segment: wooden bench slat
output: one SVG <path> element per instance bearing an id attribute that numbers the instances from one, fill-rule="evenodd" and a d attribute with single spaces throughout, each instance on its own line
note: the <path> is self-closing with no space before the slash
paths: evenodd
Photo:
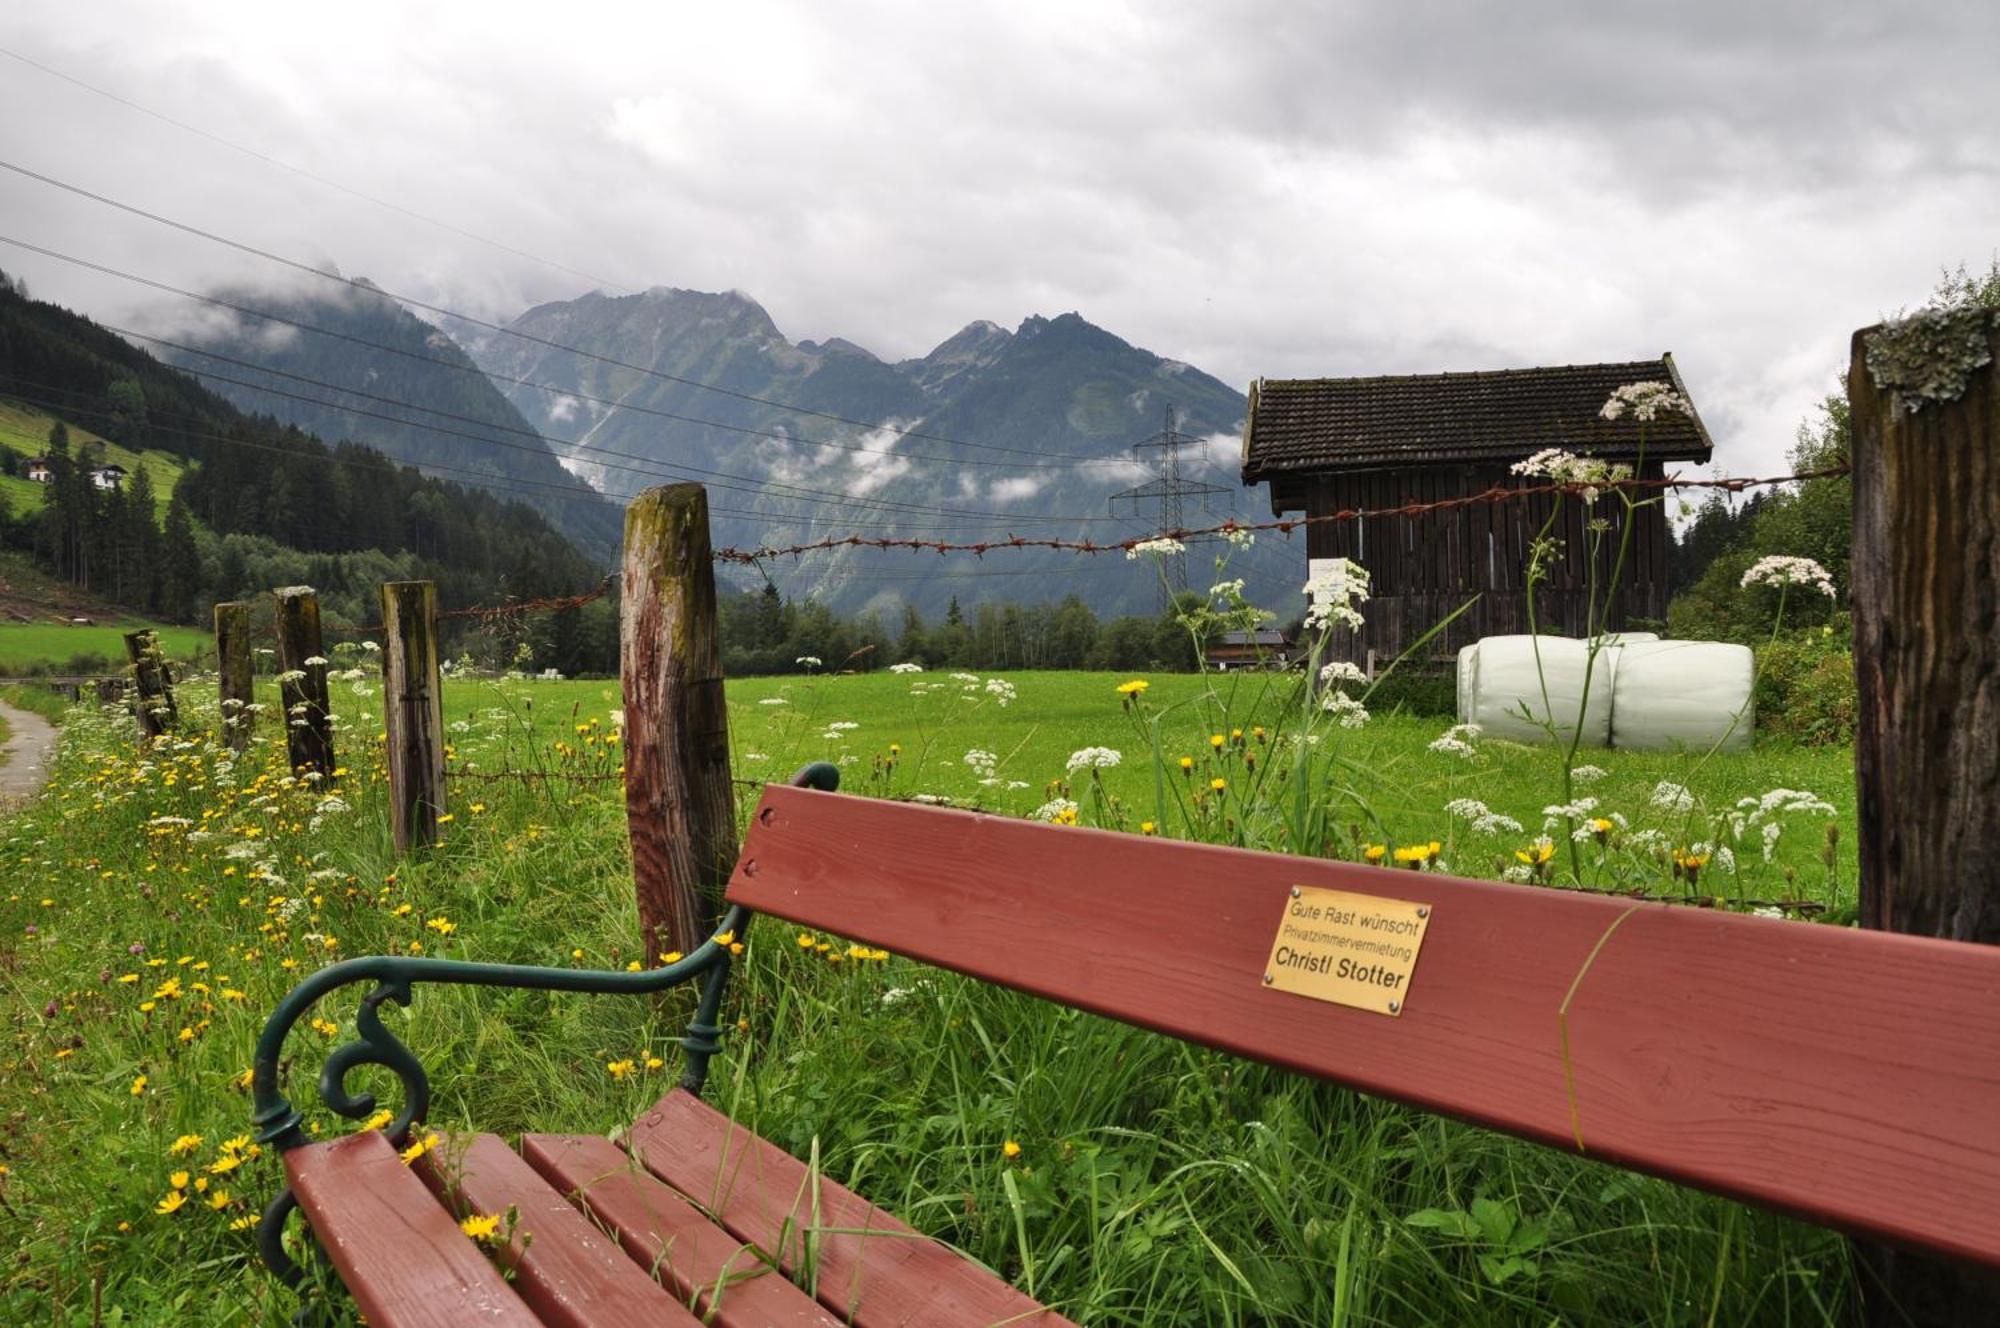
<path id="1" fill-rule="evenodd" d="M 372 1328 L 536 1328 L 541 1323 L 380 1132 L 370 1130 L 326 1143 L 290 1150 L 283 1155 L 288 1180 L 317 1238 Z"/>
<path id="2" fill-rule="evenodd" d="M 676 1089 L 639 1119 L 626 1144 L 645 1166 L 709 1212 L 735 1236 L 779 1257 L 782 1267 L 796 1275 L 807 1257 L 807 1228 L 815 1228 L 812 1285 L 819 1300 L 839 1318 L 860 1328 L 908 1328 L 941 1324 L 1050 1328 L 1071 1323 L 956 1251 L 917 1232 L 826 1176 L 812 1182 L 806 1165 L 685 1092 Z"/>
<path id="3" fill-rule="evenodd" d="M 749 1246 L 714 1223 L 682 1195 L 646 1171 L 622 1148 L 598 1136 L 530 1135 L 522 1140 L 522 1156 L 536 1171 L 617 1238 L 635 1268 L 648 1269 L 716 1328 L 840 1328 L 841 1323 Z"/>
<path id="4" fill-rule="evenodd" d="M 1571 1150 L 1580 1134 L 1588 1155 L 1875 1236 L 2000 1264 L 2000 949 L 1155 839 L 772 786 L 764 794 L 727 892 L 731 902 L 1033 994 Z M 1428 903 L 1433 914 L 1399 1019 L 1266 989 L 1260 980 L 1294 883 Z M 1573 982 L 1566 1063 L 1560 1011 Z"/>
<path id="5" fill-rule="evenodd" d="M 513 1207 L 517 1221 L 500 1261 L 513 1272 L 512 1288 L 543 1322 L 556 1328 L 696 1328 L 700 1321 L 632 1261 L 616 1241 L 604 1235 L 555 1188 L 496 1135 L 473 1135 L 468 1147 L 457 1137 L 424 1157 L 426 1180 L 435 1191 L 450 1193 L 467 1210 L 500 1217 Z"/>

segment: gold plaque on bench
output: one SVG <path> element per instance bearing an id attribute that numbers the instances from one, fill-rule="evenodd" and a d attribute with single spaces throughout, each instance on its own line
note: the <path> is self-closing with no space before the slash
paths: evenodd
<path id="1" fill-rule="evenodd" d="M 1408 1002 L 1411 979 L 1430 916 L 1429 905 L 1344 891 L 1294 885 L 1288 897 L 1262 980 L 1268 988 L 1398 1017 Z"/>

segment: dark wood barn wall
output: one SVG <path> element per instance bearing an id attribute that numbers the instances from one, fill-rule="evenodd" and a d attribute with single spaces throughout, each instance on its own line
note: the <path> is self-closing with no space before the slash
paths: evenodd
<path id="1" fill-rule="evenodd" d="M 1440 620 L 1478 595 L 1476 604 L 1410 662 L 1442 662 L 1479 637 L 1528 631 L 1526 587 L 1529 549 L 1557 499 L 1549 494 L 1498 503 L 1476 503 L 1412 517 L 1391 515 L 1309 525 L 1306 549 L 1310 558 L 1350 557 L 1369 571 L 1374 595 L 1364 610 L 1366 626 L 1358 638 L 1337 632 L 1335 656 L 1364 662 L 1371 648 L 1378 663 L 1386 663 Z M 1407 468 L 1311 477 L 1300 484 L 1306 512 L 1317 517 L 1344 510 L 1379 511 L 1480 493 L 1497 485 L 1521 484 L 1504 466 L 1457 465 Z M 1535 601 L 1541 631 L 1580 638 L 1587 631 L 1589 519 L 1609 520 L 1599 555 L 1598 584 L 1608 585 L 1619 542 L 1624 504 L 1608 494 L 1587 511 L 1578 499 L 1565 499 L 1562 517 L 1551 534 L 1562 547 Z M 1669 537 L 1664 507 L 1656 500 L 1639 509 L 1619 592 L 1599 628 L 1616 631 L 1637 619 L 1658 620 L 1666 614 Z M 1661 466 L 1648 463 L 1644 476 L 1659 477 Z"/>

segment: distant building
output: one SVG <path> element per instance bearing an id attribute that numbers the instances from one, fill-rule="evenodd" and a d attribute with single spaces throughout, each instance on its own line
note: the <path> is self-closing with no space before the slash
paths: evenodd
<path id="1" fill-rule="evenodd" d="M 1260 629 L 1253 631 L 1235 631 L 1222 633 L 1206 647 L 1205 656 L 1206 666 L 1219 671 L 1248 668 L 1284 668 L 1290 665 L 1293 653 L 1293 644 L 1283 632 L 1276 629 Z"/>
<path id="2" fill-rule="evenodd" d="M 116 490 L 120 488 L 127 472 L 123 467 L 113 463 L 92 467 L 88 474 L 95 488 L 104 491 Z"/>
<path id="3" fill-rule="evenodd" d="M 1657 360 L 1433 375 L 1300 380 L 1259 380 L 1250 389 L 1241 474 L 1246 485 L 1269 481 L 1274 515 L 1301 512 L 1312 518 L 1355 511 L 1356 519 L 1315 521 L 1307 526 L 1308 579 L 1315 561 L 1347 557 L 1362 565 L 1372 577 L 1372 598 L 1363 608 L 1366 624 L 1360 634 L 1336 633 L 1329 657 L 1383 665 L 1468 602 L 1477 601 L 1424 648 L 1431 662 L 1441 662 L 1480 636 L 1527 632 L 1526 575 L 1529 549 L 1550 513 L 1554 495 L 1467 504 L 1414 515 L 1394 509 L 1544 482 L 1512 475 L 1510 466 L 1548 447 L 1637 465 L 1640 478 L 1661 478 L 1667 462 L 1707 463 L 1713 444 L 1698 415 L 1672 415 L 1643 426 L 1629 416 L 1608 422 L 1599 413 L 1617 387 L 1658 380 L 1687 395 L 1670 354 Z M 1543 631 L 1581 637 L 1587 630 L 1589 540 L 1583 503 L 1565 499 L 1563 516 L 1551 533 L 1563 550 L 1536 596 L 1537 626 Z M 1598 627 L 1614 631 L 1632 619 L 1665 617 L 1669 529 L 1663 503 L 1638 510 L 1619 595 Z M 1589 512 L 1611 522 L 1597 570 L 1598 585 L 1607 582 L 1619 547 L 1623 508 L 1603 498 Z"/>
<path id="4" fill-rule="evenodd" d="M 53 482 L 54 472 L 50 461 L 44 456 L 27 458 L 25 465 L 26 479 L 36 483 L 47 484 Z"/>

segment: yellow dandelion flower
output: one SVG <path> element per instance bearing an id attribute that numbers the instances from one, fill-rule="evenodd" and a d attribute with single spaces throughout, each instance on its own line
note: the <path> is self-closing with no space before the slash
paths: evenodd
<path id="1" fill-rule="evenodd" d="M 497 1238 L 501 1221 L 500 1216 L 478 1214 L 474 1213 L 462 1219 L 459 1225 L 464 1234 L 476 1241 L 487 1242 Z"/>
<path id="2" fill-rule="evenodd" d="M 645 1059 L 644 1064 L 646 1069 L 651 1070 L 657 1070 L 663 1068 L 665 1063 L 663 1059 L 655 1055 L 648 1055 Z"/>
<path id="3" fill-rule="evenodd" d="M 442 1139 L 435 1133 L 429 1133 L 403 1150 L 399 1156 L 405 1165 L 411 1164 L 436 1148 Z"/>
<path id="4" fill-rule="evenodd" d="M 167 1195 L 156 1204 L 154 1212 L 161 1215 L 169 1215 L 177 1211 L 187 1202 L 185 1194 L 177 1190 Z"/>
<path id="5" fill-rule="evenodd" d="M 677 963 L 684 957 L 682 953 L 676 949 L 672 951 L 665 952 L 660 955 L 662 963 L 668 964 Z"/>
<path id="6" fill-rule="evenodd" d="M 230 1153 L 218 1158 L 209 1168 L 210 1174 L 225 1175 L 232 1172 L 243 1164 L 244 1158 L 240 1154 Z"/>
<path id="7" fill-rule="evenodd" d="M 1380 864 L 1386 856 L 1388 850 L 1386 845 L 1372 843 L 1365 846 L 1364 851 L 1364 859 L 1371 864 Z"/>
<path id="8" fill-rule="evenodd" d="M 1118 694 L 1126 696 L 1135 696 L 1143 693 L 1149 688 L 1150 684 L 1147 680 L 1139 679 L 1133 679 L 1119 685 L 1115 689 Z"/>
<path id="9" fill-rule="evenodd" d="M 142 1095 L 145 1091 L 149 1081 L 147 1075 L 141 1074 L 135 1078 L 130 1088 L 130 1095 L 136 1097 Z"/>
<path id="10" fill-rule="evenodd" d="M 1148 820 L 1141 822 L 1139 828 L 1142 835 L 1149 836 L 1157 835 L 1157 829 L 1156 824 L 1152 821 Z"/>
<path id="11" fill-rule="evenodd" d="M 715 943 L 719 946 L 729 946 L 735 939 L 733 930 L 726 930 L 719 933 L 713 938 Z"/>
<path id="12" fill-rule="evenodd" d="M 184 1189 L 189 1185 L 190 1173 L 185 1170 L 179 1170 L 170 1174 L 169 1179 L 170 1186 L 175 1189 Z"/>
<path id="13" fill-rule="evenodd" d="M 256 1213 L 252 1213 L 237 1218 L 231 1221 L 228 1229 L 232 1231 L 243 1231 L 255 1226 L 258 1222 L 261 1215 Z"/>
<path id="14" fill-rule="evenodd" d="M 1002 1146 L 1003 1156 L 1011 1161 L 1021 1156 L 1022 1148 L 1018 1142 L 1012 1139 L 1006 1139 Z"/>
<path id="15" fill-rule="evenodd" d="M 231 1203 L 231 1195 L 225 1190 L 218 1189 L 208 1196 L 207 1203 L 209 1208 L 215 1211 L 221 1211 Z"/>
<path id="16" fill-rule="evenodd" d="M 1178 765 L 1184 774 L 1192 771 L 1194 764 L 1193 758 L 1188 756 L 1179 757 Z"/>
<path id="17" fill-rule="evenodd" d="M 1211 789 L 1217 793 L 1221 793 L 1225 791 L 1227 786 L 1227 781 L 1219 777 L 1211 780 L 1210 785 Z"/>
<path id="18" fill-rule="evenodd" d="M 811 949 L 816 944 L 816 940 L 810 933 L 802 932 L 796 936 L 796 942 L 801 949 Z"/>
<path id="19" fill-rule="evenodd" d="M 1211 734 L 1209 741 L 1212 749 L 1219 749 L 1225 745 L 1226 739 L 1224 735 L 1219 733 Z"/>
<path id="20" fill-rule="evenodd" d="M 180 1136 L 170 1145 L 169 1150 L 170 1155 L 178 1157 L 188 1156 L 199 1149 L 205 1140 L 201 1134 L 185 1134 Z"/>

